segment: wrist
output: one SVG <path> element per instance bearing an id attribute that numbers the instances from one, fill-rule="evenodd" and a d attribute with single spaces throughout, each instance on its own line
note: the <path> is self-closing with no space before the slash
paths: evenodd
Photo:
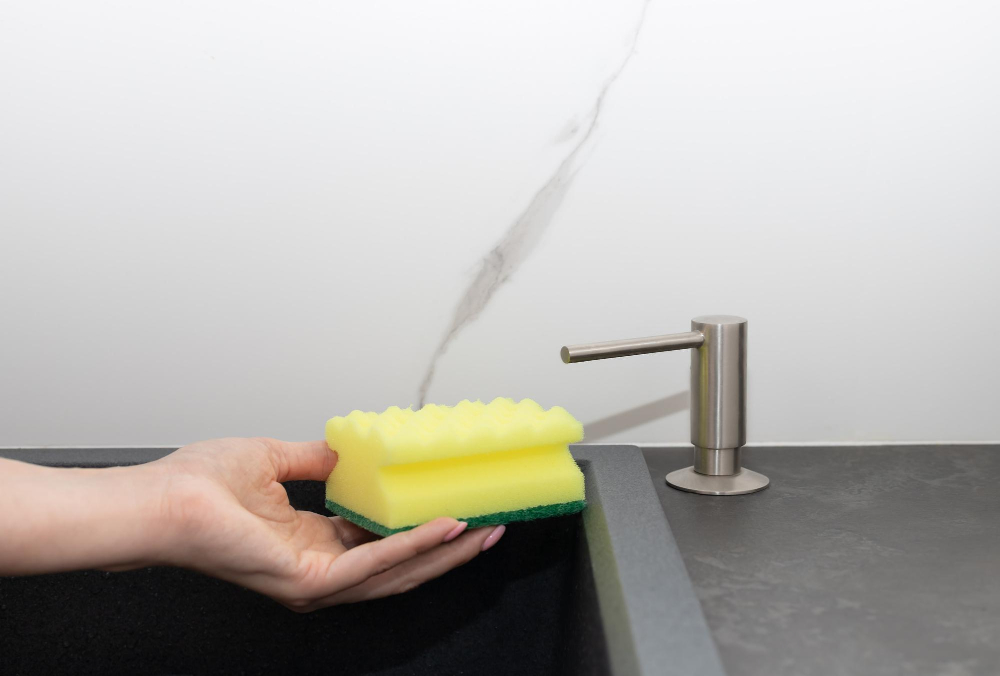
<path id="1" fill-rule="evenodd" d="M 161 510 L 163 479 L 143 466 L 104 469 L 50 468 L 12 461 L 0 461 L 0 574 L 34 574 L 93 568 L 120 570 L 163 562 L 163 542 L 169 541 L 171 532 Z"/>
<path id="2" fill-rule="evenodd" d="M 105 522 L 97 525 L 103 530 L 101 550 L 94 553 L 98 560 L 95 567 L 113 571 L 128 570 L 143 567 L 169 564 L 172 547 L 179 529 L 171 518 L 169 506 L 169 477 L 152 465 L 135 466 L 82 471 L 91 473 L 87 478 L 90 490 L 101 494 L 93 517 Z"/>

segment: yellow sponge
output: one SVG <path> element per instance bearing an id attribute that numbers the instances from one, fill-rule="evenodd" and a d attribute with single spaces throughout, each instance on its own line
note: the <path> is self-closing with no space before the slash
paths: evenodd
<path id="1" fill-rule="evenodd" d="M 381 413 L 354 411 L 347 416 L 331 418 L 326 425 L 326 443 L 339 454 L 338 464 L 327 480 L 326 508 L 367 529 L 385 535 L 404 530 L 441 516 L 449 516 L 468 522 L 470 528 L 579 512 L 585 507 L 584 478 L 568 450 L 568 444 L 583 439 L 582 425 L 560 406 L 545 410 L 530 398 L 517 402 L 499 397 L 489 403 L 463 401 L 453 407 L 429 404 L 417 411 L 392 407 Z"/>

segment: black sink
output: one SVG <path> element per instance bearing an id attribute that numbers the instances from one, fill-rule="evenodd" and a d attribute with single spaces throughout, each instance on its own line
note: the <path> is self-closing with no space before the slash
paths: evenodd
<path id="1" fill-rule="evenodd" d="M 299 615 L 253 592 L 189 571 L 156 567 L 119 574 L 90 571 L 19 578 L 0 578 L 0 673 L 147 674 L 500 674 L 717 673 L 718 659 L 687 578 L 664 579 L 662 588 L 651 587 L 652 576 L 676 575 L 677 569 L 664 573 L 663 565 L 680 563 L 638 450 L 628 447 L 579 447 L 573 450 L 587 478 L 590 505 L 583 514 L 511 525 L 500 544 L 467 565 L 402 596 Z M 143 462 L 168 451 L 151 449 L 78 450 L 6 451 L 1 454 L 51 465 L 102 466 Z M 323 483 L 293 481 L 285 486 L 295 507 L 323 512 Z M 639 531 L 614 533 L 615 511 L 627 510 Z M 663 526 L 647 520 L 651 505 Z M 628 483 L 640 471 L 640 491 Z M 695 616 L 684 616 L 684 609 L 696 609 Z"/>

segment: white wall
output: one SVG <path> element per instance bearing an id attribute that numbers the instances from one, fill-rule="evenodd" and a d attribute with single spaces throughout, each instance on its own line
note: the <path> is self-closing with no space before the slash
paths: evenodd
<path id="1" fill-rule="evenodd" d="M 735 313 L 750 318 L 750 440 L 992 440 L 1000 438 L 1000 265 L 1000 5 L 989 1 L 650 2 L 633 57 L 611 83 L 630 48 L 642 4 L 604 1 L 166 3 L 21 1 L 0 9 L 0 445 L 168 444 L 227 434 L 318 438 L 327 416 L 412 402 L 456 307 L 487 255 L 570 153 L 572 182 L 542 213 L 486 309 L 448 346 L 429 391 L 436 403 L 504 395 L 564 405 L 608 440 L 686 442 L 686 355 L 669 354 L 566 366 L 557 357 L 562 344 L 681 331 L 698 313 Z M 599 94 L 610 81 L 592 137 L 581 144 Z"/>

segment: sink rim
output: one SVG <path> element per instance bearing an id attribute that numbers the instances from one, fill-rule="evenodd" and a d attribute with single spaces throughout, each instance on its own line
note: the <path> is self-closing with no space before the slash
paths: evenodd
<path id="1" fill-rule="evenodd" d="M 725 674 L 719 654 L 688 573 L 657 496 L 641 448 L 629 445 L 573 445 L 571 451 L 587 478 L 588 507 L 583 513 L 585 531 L 613 674 L 660 674 L 669 673 L 720 676 Z"/>

